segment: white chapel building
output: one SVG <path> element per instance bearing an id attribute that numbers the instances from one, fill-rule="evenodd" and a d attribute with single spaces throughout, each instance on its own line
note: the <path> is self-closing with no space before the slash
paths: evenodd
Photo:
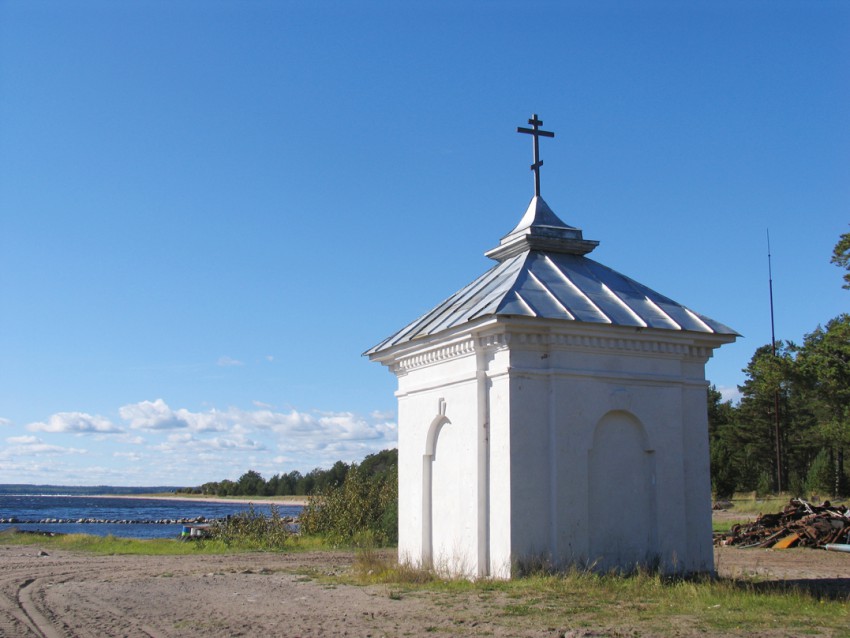
<path id="1" fill-rule="evenodd" d="M 566 225 L 540 197 L 538 137 L 554 135 L 540 129 L 536 114 L 530 121 L 534 144 L 535 194 L 517 226 L 486 254 L 496 262 L 491 269 L 365 354 L 388 367 L 398 377 L 399 560 L 448 574 L 472 577 L 509 578 L 526 564 L 631 570 L 639 565 L 657 567 L 664 573 L 712 572 L 713 566 L 705 365 L 715 348 L 735 340 L 736 331 L 691 310 L 588 257 L 599 242 L 584 239 L 580 229 Z"/>

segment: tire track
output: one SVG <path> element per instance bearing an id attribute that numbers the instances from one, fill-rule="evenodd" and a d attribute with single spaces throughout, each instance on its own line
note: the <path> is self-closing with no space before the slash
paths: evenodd
<path id="1" fill-rule="evenodd" d="M 66 638 L 69 634 L 62 630 L 58 629 L 50 618 L 41 612 L 33 597 L 38 590 L 33 586 L 41 580 L 37 578 L 27 578 L 19 584 L 16 598 L 18 608 L 27 621 L 28 626 L 41 638 Z"/>
<path id="2" fill-rule="evenodd" d="M 37 576 L 24 576 L 19 573 L 3 577 L 0 584 L 4 594 L 0 609 L 0 637 L 73 638 L 100 638 L 114 636 L 135 636 L 151 638 L 166 638 L 167 634 L 161 632 L 129 614 L 99 599 L 95 600 L 76 598 L 72 606 L 63 601 L 63 596 L 51 596 L 53 589 L 62 590 L 63 586 L 74 589 L 90 578 L 103 579 L 103 571 L 96 569 L 57 570 L 55 563 L 46 569 L 36 569 Z M 10 602 L 9 590 L 15 587 L 15 594 Z"/>
<path id="3" fill-rule="evenodd" d="M 17 614 L 12 613 L 7 610 L 0 610 L 0 638 L 21 638 L 38 637 L 38 634 L 34 633 L 33 629 L 29 626 L 25 620 L 20 618 Z"/>
<path id="4" fill-rule="evenodd" d="M 168 634 L 162 632 L 146 623 L 128 612 L 110 604 L 101 598 L 93 599 L 89 598 L 77 591 L 75 596 L 73 608 L 74 618 L 68 620 L 71 634 L 77 638 L 92 638 L 136 636 L 151 638 L 167 638 Z M 79 582 L 70 581 L 69 586 L 79 585 Z"/>
<path id="5" fill-rule="evenodd" d="M 45 562 L 40 554 L 35 557 L 25 554 L 7 561 L 0 575 L 0 638 L 10 637 L 19 638 L 65 638 L 76 635 L 63 619 L 62 610 L 53 609 L 47 599 L 48 589 L 56 584 L 100 574 L 99 570 L 81 568 L 79 559 Z"/>
<path id="6" fill-rule="evenodd" d="M 25 578 L 23 583 L 16 578 L 4 577 L 0 582 L 0 637 L 36 637 L 41 638 L 42 634 L 20 606 L 19 597 L 20 587 L 28 585 Z"/>

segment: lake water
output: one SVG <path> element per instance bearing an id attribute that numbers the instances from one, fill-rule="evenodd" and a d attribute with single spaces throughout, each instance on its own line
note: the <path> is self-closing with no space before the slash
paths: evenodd
<path id="1" fill-rule="evenodd" d="M 181 534 L 182 524 L 155 522 L 166 520 L 172 521 L 202 517 L 207 520 L 220 519 L 246 511 L 250 505 L 225 501 L 207 502 L 192 500 L 123 498 L 117 497 L 9 495 L 0 495 L 0 522 L 13 518 L 18 522 L 10 523 L 6 522 L 0 523 L 0 530 L 13 527 L 22 530 L 88 534 L 104 536 L 109 535 L 134 538 L 176 538 Z M 276 507 L 281 516 L 298 517 L 303 506 L 287 506 L 281 505 Z M 253 505 L 255 511 L 270 515 L 271 506 L 262 502 Z M 81 519 L 94 519 L 107 522 L 75 522 Z"/>

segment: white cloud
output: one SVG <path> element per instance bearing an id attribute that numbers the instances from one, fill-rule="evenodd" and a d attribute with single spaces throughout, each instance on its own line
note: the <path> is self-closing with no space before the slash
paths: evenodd
<path id="1" fill-rule="evenodd" d="M 76 448 L 68 448 L 56 445 L 52 445 L 42 442 L 39 438 L 32 436 L 7 437 L 7 442 L 12 444 L 0 451 L 0 459 L 20 459 L 21 457 L 32 456 L 81 454 L 85 454 L 87 450 Z"/>
<path id="2" fill-rule="evenodd" d="M 379 439 L 395 433 L 395 424 L 390 422 L 371 423 L 366 419 L 349 412 L 338 412 L 310 413 L 293 410 L 286 412 L 276 412 L 269 410 L 259 410 L 251 412 L 232 410 L 227 415 L 234 422 L 250 428 L 268 429 L 280 435 L 304 438 L 335 438 L 365 440 Z"/>
<path id="3" fill-rule="evenodd" d="M 5 482 L 31 483 L 46 482 L 43 477 L 49 476 L 56 468 L 53 458 L 49 461 L 32 459 L 12 458 L 6 459 L 0 450 L 0 458 L 4 459 L 3 466 Z"/>
<path id="4" fill-rule="evenodd" d="M 220 432 L 233 427 L 233 424 L 228 414 L 213 409 L 207 412 L 197 413 L 191 413 L 186 410 L 179 410 L 190 423 L 191 428 L 197 432 Z"/>
<path id="5" fill-rule="evenodd" d="M 46 422 L 30 423 L 26 428 L 31 431 L 40 431 L 54 433 L 115 433 L 123 431 L 104 417 L 97 415 L 93 416 L 85 413 L 75 412 L 63 412 L 52 415 Z"/>
<path id="6" fill-rule="evenodd" d="M 114 452 L 112 457 L 125 459 L 132 462 L 136 462 L 141 461 L 143 457 L 140 453 L 136 452 Z"/>
<path id="7" fill-rule="evenodd" d="M 268 429 L 279 433 L 294 434 L 315 432 L 317 421 L 315 417 L 307 413 L 301 413 L 294 410 L 286 413 L 269 410 L 259 410 L 249 413 L 243 412 L 233 415 L 244 423 L 249 423 L 254 427 L 261 429 Z"/>
<path id="8" fill-rule="evenodd" d="M 242 366 L 245 364 L 243 362 L 232 358 L 228 356 L 223 356 L 218 359 L 217 364 L 218 366 L 225 367 Z"/>
<path id="9" fill-rule="evenodd" d="M 132 429 L 155 430 L 177 429 L 190 427 L 188 422 L 174 411 L 160 398 L 153 401 L 144 401 L 134 404 L 122 406 L 119 410 L 120 417 L 127 421 Z"/>
<path id="10" fill-rule="evenodd" d="M 38 443 L 30 445 L 24 446 L 22 452 L 35 455 L 47 454 L 51 455 L 78 454 L 87 454 L 87 450 L 78 448 L 57 446 L 43 443 Z"/>
<path id="11" fill-rule="evenodd" d="M 167 440 L 168 444 L 181 445 L 185 445 L 191 443 L 195 440 L 193 435 L 190 433 L 176 433 L 168 436 Z"/>
<path id="12" fill-rule="evenodd" d="M 359 462 L 368 454 L 396 446 L 397 427 L 392 413 L 378 412 L 360 415 L 353 412 L 303 411 L 287 408 L 279 410 L 269 404 L 257 401 L 247 409 L 232 407 L 221 410 L 207 407 L 196 411 L 172 407 L 161 398 L 121 406 L 114 422 L 105 417 L 73 412 L 56 413 L 44 422 L 30 424 L 26 433 L 4 430 L 8 435 L 0 449 L 0 482 L 56 482 L 68 484 L 198 485 L 209 480 L 234 479 L 251 468 L 267 476 L 296 469 L 305 473 L 316 467 L 328 468 L 336 461 Z M 39 432 L 89 436 L 90 446 L 85 450 L 46 443 L 38 438 Z M 12 466 L 26 465 L 26 470 L 16 473 Z M 35 478 L 40 471 L 44 478 Z"/>
<path id="13" fill-rule="evenodd" d="M 216 449 L 238 451 L 261 451 L 266 449 L 265 446 L 248 438 L 239 436 L 240 437 L 216 437 L 203 443 Z"/>
<path id="14" fill-rule="evenodd" d="M 737 404 L 742 398 L 742 394 L 737 386 L 718 386 L 717 389 L 720 393 L 723 401 L 732 401 L 733 404 Z"/>
<path id="15" fill-rule="evenodd" d="M 238 432 L 245 433 L 261 430 L 268 430 L 280 435 L 303 437 L 317 437 L 325 436 L 349 439 L 373 439 L 382 438 L 395 429 L 393 423 L 385 422 L 375 424 L 350 412 L 309 413 L 292 410 L 288 412 L 278 412 L 265 407 L 249 411 L 233 408 L 223 411 L 212 409 L 196 413 L 185 409 L 172 410 L 161 398 L 154 401 L 146 401 L 121 407 L 118 414 L 129 423 L 130 428 L 152 431 L 185 429 L 194 432 Z"/>
<path id="16" fill-rule="evenodd" d="M 129 422 L 131 428 L 151 431 L 162 430 L 188 429 L 193 431 L 202 432 L 209 431 L 214 432 L 226 430 L 230 424 L 227 416 L 213 409 L 206 412 L 194 413 L 184 409 L 172 410 L 161 398 L 154 401 L 143 401 L 139 403 L 124 406 L 119 409 L 120 416 Z"/>
<path id="17" fill-rule="evenodd" d="M 6 418 L 0 417 L 0 427 L 6 426 L 10 426 L 12 425 L 12 421 L 11 420 Z"/>

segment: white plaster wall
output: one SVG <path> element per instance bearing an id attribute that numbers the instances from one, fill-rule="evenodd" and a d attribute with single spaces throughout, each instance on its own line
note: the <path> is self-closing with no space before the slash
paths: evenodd
<path id="1" fill-rule="evenodd" d="M 476 367 L 474 354 L 422 367 L 399 377 L 399 559 L 419 566 L 430 556 L 432 566 L 439 570 L 458 575 L 478 576 L 478 537 L 477 424 L 478 416 Z M 441 415 L 442 408 L 447 422 L 441 423 L 432 434 L 434 438 L 433 456 L 426 456 L 426 445 L 430 428 Z M 430 464 L 431 485 L 426 485 L 429 471 L 425 464 Z M 431 525 L 429 543 L 427 527 L 429 516 Z"/>
<path id="2" fill-rule="evenodd" d="M 487 499 L 488 524 L 487 535 L 489 564 L 485 573 L 496 578 L 510 578 L 513 554 L 512 541 L 512 482 L 514 478 L 511 463 L 511 402 L 509 368 L 509 352 L 501 351 L 494 354 L 487 366 L 488 384 L 487 400 L 488 418 L 488 480 Z"/>
<path id="3" fill-rule="evenodd" d="M 475 427 L 475 411 L 468 409 L 465 401 L 457 406 L 447 401 L 447 416 L 452 420 L 441 427 L 433 458 L 432 512 L 433 566 L 438 572 L 454 575 L 477 576 L 477 499 Z"/>
<path id="4" fill-rule="evenodd" d="M 710 459 L 706 403 L 706 387 L 695 385 L 683 389 L 683 402 L 685 409 L 683 436 L 683 443 L 689 451 L 684 467 L 685 506 L 688 546 L 688 554 L 691 559 L 686 565 L 686 569 L 693 571 L 713 571 L 713 549 L 711 529 L 711 504 Z"/>
<path id="5" fill-rule="evenodd" d="M 557 495 L 559 486 L 552 474 L 553 461 L 557 464 L 556 458 L 550 454 L 550 425 L 551 397 L 549 376 L 529 376 L 519 372 L 511 372 L 511 444 L 510 459 L 511 467 L 512 551 L 515 562 L 549 561 L 555 552 L 552 543 L 552 498 Z"/>
<path id="6" fill-rule="evenodd" d="M 426 406 L 411 399 L 411 397 L 400 393 L 398 400 L 398 445 L 399 461 L 398 476 L 399 498 L 399 542 L 398 546 L 399 558 L 401 562 L 421 567 L 422 549 L 422 450 L 429 423 L 425 418 L 416 418 L 423 413 Z"/>
<path id="7" fill-rule="evenodd" d="M 537 334 L 531 334 L 528 320 L 492 323 L 478 335 L 475 349 L 467 336 L 454 334 L 454 345 L 468 339 L 460 353 L 432 356 L 442 341 L 433 338 L 411 346 L 392 361 L 417 361 L 399 372 L 399 557 L 418 565 L 428 553 L 422 534 L 430 515 L 433 564 L 444 571 L 467 576 L 509 577 L 521 559 L 546 559 L 559 566 L 576 563 L 610 567 L 618 560 L 614 553 L 605 556 L 604 543 L 594 543 L 593 522 L 605 519 L 589 498 L 604 499 L 616 509 L 619 490 L 605 496 L 591 488 L 593 435 L 604 419 L 638 424 L 650 463 L 645 478 L 651 486 L 651 498 L 642 504 L 651 510 L 642 520 L 648 554 L 657 554 L 664 571 L 708 571 L 712 569 L 708 451 L 703 359 L 692 356 L 688 337 L 673 333 L 557 323 L 544 325 Z M 424 458 L 429 428 L 441 414 L 441 400 L 445 403 L 445 422 L 436 436 L 433 462 Z M 429 463 L 433 491 L 429 515 L 423 509 L 428 487 L 423 481 Z M 709 350 L 721 343 L 724 338 L 701 343 Z M 608 463 L 618 464 L 617 452 L 608 450 Z M 619 482 L 627 482 L 629 472 L 619 472 Z M 569 340 L 558 336 L 558 330 L 569 331 Z M 576 346 L 575 334 L 584 332 Z"/>
<path id="8" fill-rule="evenodd" d="M 640 565 L 652 564 L 658 553 L 657 535 L 656 494 L 654 487 L 654 453 L 647 444 L 647 433 L 641 422 L 630 413 L 620 410 L 611 410 L 594 427 L 592 448 L 588 452 L 588 465 L 589 498 L 588 516 L 590 557 L 598 570 L 621 569 L 627 570 Z"/>
<path id="9" fill-rule="evenodd" d="M 618 555 L 598 555 L 600 543 L 592 543 L 598 531 L 590 528 L 592 515 L 601 519 L 590 498 L 605 498 L 610 508 L 617 509 L 619 499 L 631 494 L 628 484 L 604 497 L 589 484 L 594 433 L 598 423 L 610 412 L 621 412 L 638 422 L 645 433 L 652 497 L 641 506 L 650 510 L 642 520 L 648 562 L 658 559 L 664 572 L 711 571 L 712 563 L 704 362 L 687 359 L 686 353 L 617 351 L 541 346 L 528 339 L 522 346 L 511 340 L 511 427 L 512 553 L 514 560 L 549 555 L 555 564 L 586 563 L 605 569 L 616 565 Z M 622 506 L 624 516 L 640 516 Z"/>

